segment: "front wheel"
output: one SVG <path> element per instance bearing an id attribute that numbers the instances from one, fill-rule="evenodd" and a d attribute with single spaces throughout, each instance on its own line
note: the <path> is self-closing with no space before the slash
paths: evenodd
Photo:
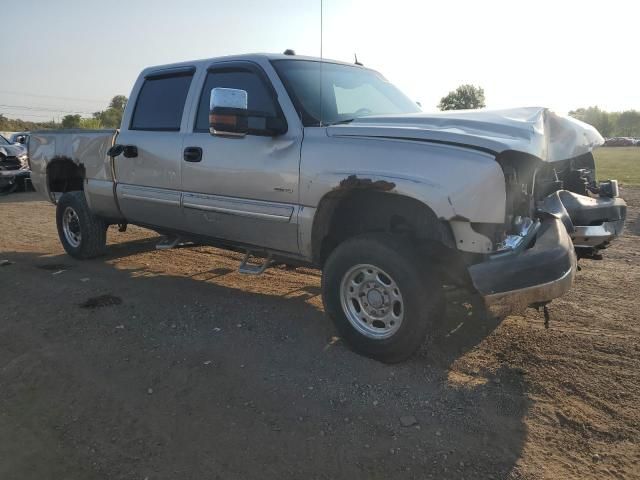
<path id="1" fill-rule="evenodd" d="M 63 194 L 57 204 L 56 217 L 59 238 L 66 252 L 74 258 L 83 259 L 93 258 L 104 253 L 106 246 L 106 233 L 108 225 L 101 219 L 92 214 L 82 191 L 74 191 Z"/>
<path id="2" fill-rule="evenodd" d="M 426 268 L 409 241 L 387 234 L 365 234 L 347 240 L 336 248 L 328 258 L 323 272 L 322 289 L 325 308 L 343 338 L 357 352 L 387 363 L 399 362 L 411 356 L 422 344 L 429 333 L 434 332 L 444 316 L 444 299 L 441 284 L 434 272 Z"/>

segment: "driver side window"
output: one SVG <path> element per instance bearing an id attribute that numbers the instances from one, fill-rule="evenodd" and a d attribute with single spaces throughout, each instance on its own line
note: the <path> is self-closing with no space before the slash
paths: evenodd
<path id="1" fill-rule="evenodd" d="M 245 90 L 247 92 L 248 106 L 249 126 L 257 128 L 263 127 L 260 123 L 264 124 L 266 118 L 278 116 L 278 108 L 264 80 L 256 73 L 248 69 L 233 67 L 235 68 L 221 68 L 208 72 L 200 98 L 194 130 L 196 132 L 209 132 L 209 102 L 212 89 L 220 87 Z"/>

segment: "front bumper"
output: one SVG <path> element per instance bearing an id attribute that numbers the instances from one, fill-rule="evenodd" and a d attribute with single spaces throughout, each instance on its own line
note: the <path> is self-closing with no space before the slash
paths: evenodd
<path id="1" fill-rule="evenodd" d="M 623 218 L 612 222 L 603 222 L 597 225 L 581 226 L 575 226 L 574 231 L 571 235 L 575 248 L 595 248 L 605 246 L 622 233 L 625 221 Z"/>
<path id="2" fill-rule="evenodd" d="M 568 228 L 575 248 L 603 248 L 610 243 L 613 239 L 621 234 L 623 230 L 626 216 L 627 205 L 623 199 L 618 197 L 611 198 L 605 197 L 593 198 L 562 190 L 556 194 L 562 203 L 570 219 L 571 226 Z"/>
<path id="3" fill-rule="evenodd" d="M 509 253 L 494 255 L 487 261 L 470 266 L 468 270 L 474 286 L 483 298 L 487 309 L 493 316 L 501 316 L 521 312 L 529 306 L 546 303 L 565 294 L 572 286 L 577 266 L 577 260 L 573 244 L 565 226 L 559 218 L 549 215 L 542 221 L 535 234 L 524 248 Z"/>
<path id="4" fill-rule="evenodd" d="M 626 215 L 626 202 L 618 197 L 590 197 L 563 190 L 559 190 L 545 198 L 540 210 L 543 220 L 532 236 L 527 234 L 520 245 L 508 252 L 495 254 L 486 261 L 470 266 L 468 270 L 474 287 L 482 296 L 489 312 L 497 317 L 523 311 L 526 307 L 543 304 L 563 295 L 571 288 L 577 266 L 576 252 L 593 251 L 604 248 L 623 231 Z"/>
<path id="5" fill-rule="evenodd" d="M 18 184 L 28 178 L 30 178 L 30 170 L 0 170 L 0 193 L 5 190 L 15 188 L 14 185 Z"/>

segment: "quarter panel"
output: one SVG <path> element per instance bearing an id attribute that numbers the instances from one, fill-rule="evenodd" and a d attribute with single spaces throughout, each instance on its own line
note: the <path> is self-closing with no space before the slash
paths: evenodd
<path id="1" fill-rule="evenodd" d="M 87 179 L 85 186 L 85 196 L 91 210 L 94 214 L 113 219 L 119 219 L 121 215 L 115 200 L 114 191 L 114 182 L 110 180 L 91 179 Z"/>
<path id="2" fill-rule="evenodd" d="M 47 167 L 50 162 L 57 158 L 69 159 L 84 168 L 88 198 L 89 200 L 95 183 L 88 184 L 92 180 L 103 182 L 113 182 L 110 159 L 107 155 L 107 150 L 112 146 L 116 130 L 67 130 L 67 131 L 35 132 L 31 134 L 29 146 L 30 159 L 32 170 L 32 181 L 37 191 L 49 196 L 47 181 Z M 118 212 L 114 200 L 111 205 L 104 205 L 109 211 Z"/>

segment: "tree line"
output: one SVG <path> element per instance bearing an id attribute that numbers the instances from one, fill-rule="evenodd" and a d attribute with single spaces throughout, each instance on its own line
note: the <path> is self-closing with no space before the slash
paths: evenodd
<path id="1" fill-rule="evenodd" d="M 63 117 L 59 123 L 53 120 L 46 122 L 35 122 L 18 119 L 9 119 L 0 113 L 0 131 L 31 131 L 45 129 L 54 129 L 77 128 L 91 129 L 110 128 L 119 128 L 124 110 L 127 102 L 127 97 L 123 95 L 116 95 L 111 100 L 105 110 L 96 112 L 89 118 L 84 118 L 77 114 L 70 114 Z"/>
<path id="2" fill-rule="evenodd" d="M 628 110 L 620 112 L 607 112 L 596 106 L 581 108 L 570 111 L 568 115 L 593 126 L 605 137 L 640 137 L 640 112 L 635 110 Z M 444 110 L 476 109 L 485 107 L 485 98 L 483 88 L 472 85 L 462 85 L 441 99 L 438 108 Z"/>
<path id="3" fill-rule="evenodd" d="M 580 108 L 569 112 L 569 115 L 593 126 L 605 137 L 640 137 L 640 112 L 635 110 L 628 110 L 621 112 L 609 112 L 602 110 L 596 106 L 585 108 Z"/>

